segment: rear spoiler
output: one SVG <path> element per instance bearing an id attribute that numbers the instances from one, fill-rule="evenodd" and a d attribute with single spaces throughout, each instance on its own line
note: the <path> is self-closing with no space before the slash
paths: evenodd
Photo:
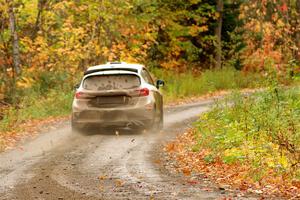
<path id="1" fill-rule="evenodd" d="M 105 69 L 100 69 L 88 70 L 84 72 L 84 75 L 88 75 L 93 73 L 105 71 L 114 71 L 118 70 L 127 71 L 138 73 L 138 70 L 137 69 L 129 68 L 103 68 Z"/>

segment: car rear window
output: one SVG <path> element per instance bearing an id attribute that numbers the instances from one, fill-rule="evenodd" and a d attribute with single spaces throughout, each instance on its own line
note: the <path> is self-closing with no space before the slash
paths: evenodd
<path id="1" fill-rule="evenodd" d="M 140 79 L 138 76 L 131 74 L 114 74 L 110 75 L 101 75 L 91 76 L 85 79 L 83 83 L 83 88 L 89 90 L 95 90 L 99 91 L 104 90 L 128 89 L 131 89 L 139 87 L 141 83 L 140 84 Z"/>

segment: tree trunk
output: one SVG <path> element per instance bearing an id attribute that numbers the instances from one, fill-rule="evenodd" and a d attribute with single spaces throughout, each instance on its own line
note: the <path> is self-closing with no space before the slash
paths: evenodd
<path id="1" fill-rule="evenodd" d="M 35 24 L 34 28 L 32 32 L 31 38 L 34 39 L 36 38 L 37 34 L 40 29 L 41 21 L 42 13 L 47 2 L 47 0 L 40 0 L 38 1 L 38 5 L 37 7 L 38 11 Z"/>
<path id="2" fill-rule="evenodd" d="M 219 17 L 217 22 L 217 26 L 215 32 L 217 45 L 216 43 L 216 68 L 221 68 L 222 66 L 222 34 L 223 18 L 223 14 L 224 4 L 223 0 L 218 0 L 217 3 L 217 12 L 219 13 Z"/>
<path id="3" fill-rule="evenodd" d="M 13 57 L 13 62 L 14 72 L 18 75 L 21 73 L 20 62 L 19 43 L 19 40 L 18 35 L 16 29 L 16 24 L 15 17 L 14 13 L 13 2 L 9 0 L 6 1 L 8 5 L 9 23 L 11 34 L 12 39 Z"/>

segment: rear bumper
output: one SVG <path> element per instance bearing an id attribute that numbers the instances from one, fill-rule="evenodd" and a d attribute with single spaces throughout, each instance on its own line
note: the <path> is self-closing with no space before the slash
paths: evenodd
<path id="1" fill-rule="evenodd" d="M 144 108 L 133 108 L 129 109 L 125 109 L 103 110 L 84 110 L 77 112 L 73 112 L 72 117 L 72 119 L 73 123 L 85 125 L 95 125 L 104 127 L 113 126 L 118 126 L 122 127 L 129 126 L 150 126 L 153 122 L 155 115 L 154 110 L 147 110 Z"/>

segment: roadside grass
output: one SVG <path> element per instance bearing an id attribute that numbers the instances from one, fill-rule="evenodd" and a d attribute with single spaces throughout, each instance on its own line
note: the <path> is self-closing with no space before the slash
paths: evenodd
<path id="1" fill-rule="evenodd" d="M 196 143 L 190 148 L 195 152 L 206 151 L 204 159 L 207 164 L 212 164 L 220 161 L 223 163 L 234 166 L 236 164 L 250 168 L 247 172 L 246 176 L 261 184 L 270 184 L 266 179 L 270 179 L 270 173 L 274 179 L 279 178 L 287 183 L 295 182 L 299 188 L 300 184 L 300 93 L 299 88 L 287 89 L 282 87 L 272 86 L 265 91 L 256 93 L 249 96 L 245 96 L 238 92 L 235 93 L 223 101 L 216 103 L 210 111 L 202 115 L 199 120 L 195 124 L 196 130 L 194 137 Z"/>
<path id="2" fill-rule="evenodd" d="M 200 74 L 194 75 L 191 71 L 184 73 L 178 73 L 170 71 L 158 70 L 154 70 L 153 73 L 157 78 L 164 80 L 166 84 L 163 89 L 165 100 L 165 102 L 170 102 L 191 97 L 199 96 L 223 90 L 239 89 L 248 88 L 253 88 L 260 87 L 264 85 L 264 78 L 260 74 L 256 73 L 245 73 L 229 68 L 223 68 L 225 69 L 213 70 L 206 70 Z"/>
<path id="3" fill-rule="evenodd" d="M 40 96 L 36 94 L 32 93 L 28 96 L 26 96 L 18 103 L 17 107 L 11 107 L 5 111 L 5 114 L 3 118 L 0 122 L 0 132 L 7 132 L 12 130 L 18 131 L 18 126 L 28 120 L 43 119 L 50 117 L 55 117 L 60 116 L 69 115 L 71 108 L 71 104 L 73 96 L 72 92 L 67 91 L 67 92 L 62 91 L 58 90 L 53 90 L 48 92 L 48 96 Z"/>

